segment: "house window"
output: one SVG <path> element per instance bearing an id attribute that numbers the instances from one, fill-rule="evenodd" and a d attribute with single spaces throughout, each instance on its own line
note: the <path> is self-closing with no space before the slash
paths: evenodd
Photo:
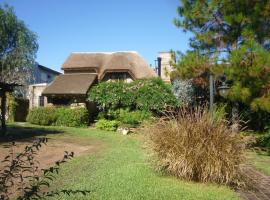
<path id="1" fill-rule="evenodd" d="M 39 105 L 40 107 L 44 107 L 44 96 L 39 96 Z"/>
<path id="2" fill-rule="evenodd" d="M 117 73 L 112 73 L 109 75 L 109 79 L 111 79 L 113 81 L 120 81 L 121 80 L 122 81 L 126 79 L 127 78 L 126 73 L 116 72 Z"/>

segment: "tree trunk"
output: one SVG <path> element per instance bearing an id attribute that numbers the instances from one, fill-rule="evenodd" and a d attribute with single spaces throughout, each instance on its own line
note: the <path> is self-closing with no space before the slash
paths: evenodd
<path id="1" fill-rule="evenodd" d="M 1 136 L 5 136 L 6 132 L 6 125 L 5 121 L 6 111 L 6 93 L 4 92 L 2 92 L 1 97 Z"/>

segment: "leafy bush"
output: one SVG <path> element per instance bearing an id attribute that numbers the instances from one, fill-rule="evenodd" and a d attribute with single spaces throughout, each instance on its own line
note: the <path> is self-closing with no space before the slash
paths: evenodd
<path id="1" fill-rule="evenodd" d="M 128 84 L 120 81 L 121 82 L 102 82 L 92 88 L 89 93 L 89 100 L 94 102 L 97 103 L 100 108 L 104 110 L 120 108 L 131 107 L 134 103 L 134 95 L 133 93 L 129 91 Z"/>
<path id="2" fill-rule="evenodd" d="M 241 177 L 242 175 L 240 166 L 244 160 L 244 145 L 239 134 L 233 132 L 228 126 L 228 122 L 223 120 L 216 121 L 210 116 L 208 112 L 202 109 L 196 109 L 193 111 L 183 110 L 176 114 L 176 116 L 164 117 L 153 123 L 147 127 L 145 132 L 148 133 L 148 140 L 150 149 L 151 149 L 156 157 L 156 163 L 159 169 L 161 169 L 171 174 L 184 179 L 205 182 L 213 182 L 223 184 L 241 184 Z"/>
<path id="3" fill-rule="evenodd" d="M 114 109 L 114 110 L 122 108 L 132 110 L 136 109 L 151 111 L 156 112 L 160 112 L 164 111 L 168 107 L 174 107 L 178 105 L 177 98 L 173 95 L 171 86 L 162 81 L 160 78 L 155 78 L 149 79 L 138 80 L 131 83 L 117 82 L 103 82 L 92 88 L 89 93 L 89 100 L 94 102 L 102 109 L 106 112 L 110 109 Z"/>
<path id="4" fill-rule="evenodd" d="M 132 84 L 132 88 L 134 92 L 135 90 L 135 99 L 136 108 L 143 110 L 151 111 L 159 113 L 164 111 L 169 107 L 174 107 L 178 105 L 178 102 L 172 91 L 171 85 L 167 84 L 159 78 L 154 78 L 156 79 L 150 79 L 138 80 L 133 83 Z"/>
<path id="5" fill-rule="evenodd" d="M 255 146 L 262 147 L 267 149 L 269 156 L 270 154 L 270 134 L 268 131 L 268 133 L 261 135 L 257 137 Z"/>
<path id="6" fill-rule="evenodd" d="M 150 118 L 151 117 L 151 113 L 146 111 L 142 111 L 138 110 L 134 111 L 130 111 L 121 109 L 119 115 L 117 119 L 118 120 L 123 124 L 126 124 L 135 125 L 135 126 L 140 124 L 144 121 Z"/>
<path id="7" fill-rule="evenodd" d="M 97 128 L 103 130 L 112 131 L 116 131 L 118 127 L 120 124 L 120 122 L 115 120 L 111 120 L 101 119 L 97 121 L 95 125 L 96 127 Z"/>
<path id="8" fill-rule="evenodd" d="M 214 120 L 218 121 L 218 122 L 226 119 L 227 112 L 226 111 L 226 106 L 228 105 L 224 104 L 214 104 L 213 111 L 213 116 Z"/>
<path id="9" fill-rule="evenodd" d="M 37 107 L 39 108 L 34 108 L 31 110 L 30 110 L 26 120 L 30 123 L 40 125 L 50 125 L 54 124 L 57 118 L 56 115 L 56 108 L 52 107 Z"/>
<path id="10" fill-rule="evenodd" d="M 77 108 L 59 107 L 60 108 L 52 107 L 41 107 L 37 108 L 31 109 L 27 117 L 27 121 L 30 123 L 40 125 L 52 125 L 63 126 L 78 127 L 87 126 L 89 118 L 87 109 L 85 108 Z"/>
<path id="11" fill-rule="evenodd" d="M 63 107 L 61 108 L 57 108 L 56 116 L 57 116 L 56 120 L 55 125 L 59 126 L 78 127 L 84 127 L 88 125 L 89 115 L 88 117 L 88 112 L 86 108 L 67 108 Z"/>
<path id="12" fill-rule="evenodd" d="M 151 113 L 147 111 L 138 110 L 132 111 L 127 110 L 129 109 L 120 109 L 118 110 L 110 110 L 108 113 L 108 114 L 110 117 L 111 118 L 121 122 L 121 124 L 126 124 L 134 126 L 136 126 L 140 124 L 144 121 L 149 119 L 152 115 Z"/>

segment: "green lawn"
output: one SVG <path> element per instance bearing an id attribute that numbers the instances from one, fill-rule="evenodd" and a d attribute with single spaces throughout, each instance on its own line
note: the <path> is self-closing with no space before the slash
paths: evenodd
<path id="1" fill-rule="evenodd" d="M 248 152 L 248 159 L 249 159 L 251 164 L 257 169 L 267 175 L 270 176 L 270 156 L 265 153 Z"/>
<path id="2" fill-rule="evenodd" d="M 55 199 L 113 199 L 117 200 L 124 199 L 164 199 L 169 200 L 173 199 L 190 200 L 220 200 L 239 199 L 238 194 L 227 187 L 207 184 L 202 184 L 190 182 L 182 181 L 173 177 L 162 175 L 154 171 L 149 162 L 149 160 L 143 148 L 142 135 L 137 135 L 123 136 L 116 133 L 84 128 L 58 128 L 53 127 L 45 129 L 64 131 L 62 133 L 48 136 L 55 139 L 70 138 L 75 141 L 82 141 L 85 143 L 94 141 L 98 141 L 102 144 L 98 152 L 74 158 L 63 166 L 57 180 L 53 183 L 52 188 L 57 189 L 90 190 L 92 192 L 86 196 L 79 195 L 75 196 L 69 196 L 65 195 L 59 196 Z"/>

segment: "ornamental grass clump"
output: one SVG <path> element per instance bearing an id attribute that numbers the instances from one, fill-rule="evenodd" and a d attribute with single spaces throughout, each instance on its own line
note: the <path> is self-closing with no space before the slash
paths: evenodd
<path id="1" fill-rule="evenodd" d="M 244 161 L 244 151 L 245 147 L 239 134 L 233 131 L 229 127 L 229 123 L 224 120 L 215 120 L 204 108 L 198 108 L 194 110 L 182 110 L 175 114 L 161 118 L 145 128 L 148 137 L 148 144 L 153 153 L 156 162 L 155 163 L 158 169 L 183 179 L 202 182 L 208 182 L 229 185 L 238 186 L 242 185 L 242 165 Z"/>

